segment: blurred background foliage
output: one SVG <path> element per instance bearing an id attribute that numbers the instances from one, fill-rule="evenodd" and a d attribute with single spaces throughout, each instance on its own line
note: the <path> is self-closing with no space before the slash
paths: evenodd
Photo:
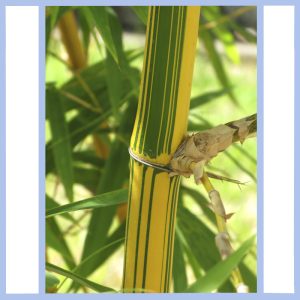
<path id="1" fill-rule="evenodd" d="M 71 203 L 64 214 L 46 217 L 46 268 L 54 273 L 46 276 L 47 292 L 110 292 L 110 288 L 120 290 L 122 279 L 126 204 L 110 195 L 104 207 L 102 194 L 128 187 L 129 176 L 129 156 L 127 151 L 136 111 L 142 65 L 148 7 L 52 7 L 46 8 L 46 210 L 52 209 Z M 224 7 L 208 6 L 202 7 L 199 25 L 199 39 L 193 79 L 188 131 L 194 132 L 247 116 L 256 112 L 256 7 Z M 177 217 L 172 292 L 184 292 L 196 280 L 205 276 L 220 260 L 214 241 L 216 228 L 212 212 L 207 208 L 208 198 L 202 186 L 195 186 L 192 179 L 182 178 Z M 239 187 L 235 184 L 213 180 L 215 186 L 220 192 L 228 212 L 236 212 L 228 224 L 234 247 L 238 249 L 245 240 L 256 233 L 256 139 L 249 139 L 242 145 L 234 145 L 214 159 L 208 167 L 210 171 L 248 183 Z M 251 292 L 256 292 L 256 248 L 252 247 L 250 252 L 240 265 L 243 277 Z M 234 288 L 227 276 L 214 286 L 220 292 L 233 292 Z M 99 194 L 85 206 L 72 208 L 73 203 L 83 199 L 88 199 Z"/>

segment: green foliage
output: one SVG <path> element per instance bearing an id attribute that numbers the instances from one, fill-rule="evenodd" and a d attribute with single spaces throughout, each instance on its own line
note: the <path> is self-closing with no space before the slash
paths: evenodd
<path id="1" fill-rule="evenodd" d="M 79 201 L 77 201 L 74 203 L 58 206 L 53 208 L 46 211 L 46 218 L 65 213 L 79 210 L 88 209 L 95 209 L 101 207 L 111 206 L 121 204 L 126 202 L 127 200 L 128 189 L 123 189 L 121 190 L 116 190 L 112 192 L 106 193 L 101 194 L 101 195 Z"/>
<path id="2" fill-rule="evenodd" d="M 48 119 L 50 124 L 52 136 L 52 145 L 51 143 L 55 164 L 57 169 L 57 173 L 64 186 L 66 194 L 69 200 L 73 202 L 73 177 L 72 156 L 72 152 L 70 142 L 68 129 L 67 124 L 65 118 L 64 111 L 61 99 L 59 94 L 55 87 L 51 86 L 47 90 L 47 108 Z"/>
<path id="3" fill-rule="evenodd" d="M 77 282 L 82 285 L 86 287 L 90 288 L 95 291 L 100 293 L 107 292 L 116 292 L 116 291 L 112 289 L 102 285 L 97 284 L 79 276 L 80 275 L 74 274 L 74 273 L 56 266 L 52 264 L 48 263 L 46 263 L 46 269 L 48 270 L 56 273 L 62 275 L 71 279 L 75 282 Z"/>
<path id="4" fill-rule="evenodd" d="M 48 293 L 52 293 L 56 292 L 57 288 L 57 286 L 60 282 L 60 280 L 55 276 L 51 273 L 47 271 L 46 272 L 46 292 Z"/>
<path id="5" fill-rule="evenodd" d="M 243 243 L 243 245 L 235 252 L 231 255 L 225 260 L 219 262 L 215 265 L 207 272 L 205 276 L 201 277 L 186 290 L 186 292 L 211 292 L 219 288 L 222 283 L 227 279 L 233 269 L 236 268 L 239 263 L 243 258 L 250 250 L 253 245 L 254 241 L 254 236 Z"/>
<path id="6" fill-rule="evenodd" d="M 143 52 L 138 44 L 131 45 L 125 38 L 120 19 L 111 7 L 48 7 L 46 21 L 47 60 L 46 75 L 47 84 L 46 93 L 46 248 L 48 262 L 45 269 L 58 274 L 59 279 L 69 278 L 72 282 L 64 285 L 57 292 L 93 291 L 100 292 L 115 292 L 120 289 L 120 279 L 107 286 L 101 284 L 105 279 L 103 274 L 109 274 L 117 254 L 122 257 L 125 232 L 125 216 L 120 213 L 120 204 L 127 202 L 127 188 L 129 177 L 129 162 L 128 147 L 137 107 L 137 98 L 141 76 Z M 233 292 L 234 288 L 229 279 L 230 270 L 238 264 L 243 277 L 251 292 L 256 292 L 256 259 L 253 253 L 253 240 L 242 242 L 255 232 L 244 232 L 241 225 L 249 207 L 243 208 L 243 200 L 253 197 L 256 188 L 244 186 L 241 191 L 230 183 L 215 183 L 230 205 L 235 207 L 237 201 L 239 210 L 231 222 L 237 237 L 234 241 L 236 251 L 225 261 L 221 261 L 214 240 L 216 230 L 214 215 L 207 205 L 207 196 L 201 193 L 201 187 L 196 189 L 192 181 L 183 180 L 178 208 L 173 265 L 174 292 L 209 292 L 216 289 L 221 292 Z M 238 23 L 232 16 L 225 19 L 219 7 L 203 7 L 200 25 L 200 48 L 195 69 L 188 129 L 192 131 L 205 129 L 254 112 L 256 92 L 254 71 L 248 81 L 241 75 L 236 76 L 230 69 L 244 67 L 236 42 L 236 33 L 249 43 L 256 43 L 256 36 Z M 243 149 L 238 144 L 215 159 L 209 170 L 231 177 L 255 181 L 256 155 L 255 144 L 250 142 Z M 89 64 L 79 72 L 68 69 L 68 63 L 63 59 L 66 55 L 62 42 L 54 33 L 59 21 L 68 9 L 76 12 L 78 27 Z M 148 7 L 131 7 L 143 24 L 147 22 Z M 47 292 L 56 291 L 58 279 L 46 273 Z M 107 148 L 107 155 L 99 155 L 97 140 L 101 140 L 100 148 Z M 216 42 L 222 45 L 225 54 L 221 54 Z M 214 27 L 206 26 L 214 22 Z M 255 215 L 251 220 L 255 223 Z"/>

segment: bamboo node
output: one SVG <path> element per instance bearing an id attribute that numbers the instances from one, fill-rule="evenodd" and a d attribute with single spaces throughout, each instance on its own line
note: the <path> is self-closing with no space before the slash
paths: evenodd
<path id="1" fill-rule="evenodd" d="M 129 146 L 128 150 L 130 157 L 136 161 L 149 167 L 163 171 L 169 173 L 173 172 L 172 171 L 168 166 L 168 165 L 157 164 L 152 162 L 147 161 L 144 159 L 135 154 Z"/>
<path id="2" fill-rule="evenodd" d="M 211 202 L 209 205 L 209 206 L 214 212 L 216 214 L 222 217 L 225 221 L 231 218 L 234 213 L 226 213 L 225 208 L 220 196 L 219 192 L 217 190 L 213 190 L 208 193 Z"/>
<path id="3" fill-rule="evenodd" d="M 226 232 L 221 232 L 216 235 L 215 240 L 216 245 L 223 260 L 227 258 L 232 252 L 233 251 L 232 247 L 230 243 L 229 234 Z"/>

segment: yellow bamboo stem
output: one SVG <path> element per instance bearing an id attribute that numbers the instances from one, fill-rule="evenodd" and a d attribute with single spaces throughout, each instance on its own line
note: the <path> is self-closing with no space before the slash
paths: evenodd
<path id="1" fill-rule="evenodd" d="M 161 164 L 168 163 L 172 155 L 182 140 L 187 129 L 187 121 L 192 78 L 199 22 L 200 7 L 184 7 L 150 7 L 149 11 L 146 38 L 145 54 L 137 113 L 130 146 L 133 153 L 142 159 Z M 173 247 L 177 202 L 180 180 L 178 176 L 170 178 L 167 173 L 147 166 L 131 159 L 131 172 L 126 236 L 123 290 L 127 292 L 168 292 L 172 276 Z"/>
<path id="2" fill-rule="evenodd" d="M 76 22 L 76 19 L 73 11 L 71 10 L 64 14 L 61 18 L 59 22 L 59 26 L 61 34 L 62 40 L 66 48 L 72 68 L 75 70 L 83 69 L 86 65 L 86 57 L 83 46 L 80 39 Z"/>

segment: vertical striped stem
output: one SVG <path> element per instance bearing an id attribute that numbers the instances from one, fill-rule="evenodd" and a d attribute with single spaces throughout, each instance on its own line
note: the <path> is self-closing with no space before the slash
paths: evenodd
<path id="1" fill-rule="evenodd" d="M 133 153 L 142 159 L 161 164 L 167 164 L 186 133 L 189 103 L 199 21 L 200 7 L 189 7 L 178 6 L 174 7 L 149 7 L 145 52 L 138 108 L 130 146 Z M 172 266 L 175 223 L 180 177 L 169 178 L 168 174 L 131 160 L 131 169 L 128 216 L 127 220 L 123 288 L 125 292 L 168 292 L 172 275 Z"/>

